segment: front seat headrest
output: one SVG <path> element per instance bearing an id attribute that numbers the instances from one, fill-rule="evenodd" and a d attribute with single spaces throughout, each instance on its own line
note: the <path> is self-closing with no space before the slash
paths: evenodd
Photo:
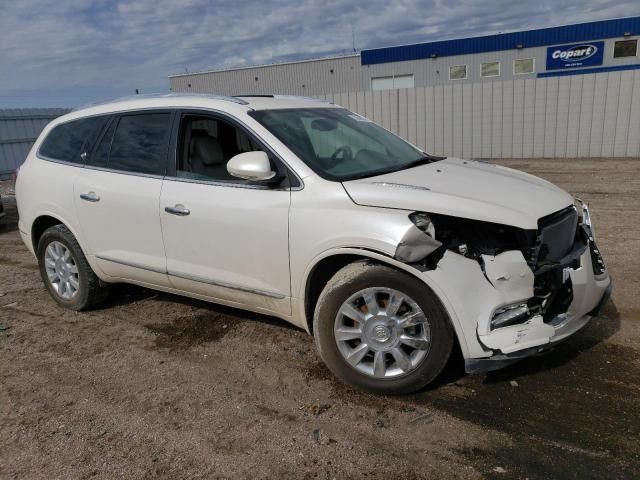
<path id="1" fill-rule="evenodd" d="M 223 151 L 217 139 L 208 135 L 198 133 L 192 137 L 191 162 L 193 164 L 199 162 L 206 166 L 218 165 L 224 163 L 224 156 Z"/>

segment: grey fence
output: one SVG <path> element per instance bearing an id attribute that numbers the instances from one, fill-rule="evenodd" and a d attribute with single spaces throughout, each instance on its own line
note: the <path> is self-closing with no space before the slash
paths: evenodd
<path id="1" fill-rule="evenodd" d="M 6 178 L 24 161 L 32 145 L 46 125 L 55 118 L 68 112 L 69 109 L 40 108 L 38 109 L 10 109 L 0 110 L 0 178 Z"/>
<path id="2" fill-rule="evenodd" d="M 371 119 L 430 153 L 468 158 L 574 158 L 623 157 L 640 158 L 640 70 L 531 79 L 483 82 L 396 90 L 356 92 L 328 95 L 323 97 Z"/>

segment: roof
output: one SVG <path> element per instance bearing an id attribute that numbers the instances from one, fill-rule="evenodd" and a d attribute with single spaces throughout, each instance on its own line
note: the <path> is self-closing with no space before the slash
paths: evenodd
<path id="1" fill-rule="evenodd" d="M 293 108 L 326 107 L 336 107 L 332 103 L 325 100 L 299 96 L 279 95 L 247 95 L 245 96 L 239 96 L 234 98 L 239 98 L 247 102 L 248 107 L 254 110 L 279 109 Z"/>
<path id="2" fill-rule="evenodd" d="M 167 76 L 170 78 L 199 75 L 232 71 L 237 71 L 286 65 L 299 64 L 312 62 L 338 60 L 348 58 L 358 57 L 360 53 L 351 53 L 353 54 L 337 55 L 322 57 L 309 58 L 282 62 L 277 62 L 244 66 L 230 67 L 226 67 L 215 69 L 186 73 L 174 74 Z"/>
<path id="3" fill-rule="evenodd" d="M 630 17 L 624 18 L 600 21 L 492 35 L 389 47 L 365 50 L 361 51 L 361 64 L 366 65 L 440 57 L 493 52 L 521 48 L 527 48 L 611 38 L 622 37 L 626 34 L 635 35 L 640 34 L 640 17 Z"/>
<path id="4" fill-rule="evenodd" d="M 149 108 L 201 108 L 225 111 L 234 114 L 249 110 L 299 108 L 314 106 L 319 107 L 332 107 L 333 105 L 327 101 L 305 97 L 278 95 L 245 96 L 233 97 L 209 94 L 179 93 L 171 93 L 167 94 L 147 95 L 137 95 L 82 107 L 60 118 L 60 122 L 88 116 Z"/>

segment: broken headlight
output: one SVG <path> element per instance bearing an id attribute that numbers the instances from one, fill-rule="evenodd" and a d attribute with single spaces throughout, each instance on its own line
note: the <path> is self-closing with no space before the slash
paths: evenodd
<path id="1" fill-rule="evenodd" d="M 521 250 L 525 258 L 529 257 L 529 249 L 535 236 L 535 231 L 527 231 L 511 226 L 476 220 L 437 214 L 431 214 L 429 218 L 433 225 L 434 238 L 442 243 L 445 248 L 472 259 L 478 259 L 483 255 L 489 255 L 494 256 L 502 252 L 510 250 Z"/>
<path id="2" fill-rule="evenodd" d="M 503 307 L 499 308 L 495 311 L 490 323 L 492 329 L 499 328 L 523 322 L 527 320 L 531 314 L 527 303 L 516 303 L 518 304 L 507 305 Z"/>

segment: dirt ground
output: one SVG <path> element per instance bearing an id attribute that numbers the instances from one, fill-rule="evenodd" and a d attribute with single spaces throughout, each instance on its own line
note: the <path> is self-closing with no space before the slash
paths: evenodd
<path id="1" fill-rule="evenodd" d="M 603 315 L 574 337 L 544 356 L 528 359 L 501 371 L 485 375 L 464 375 L 461 362 L 455 357 L 435 385 L 415 395 L 389 398 L 360 393 L 338 383 L 320 362 L 311 337 L 279 320 L 130 286 L 116 286 L 107 304 L 89 313 L 73 313 L 57 307 L 42 286 L 35 261 L 20 241 L 13 198 L 4 197 L 9 212 L 0 239 L 0 478 L 103 478 L 403 478 L 472 478 L 574 479 L 640 477 L 640 211 L 640 161 L 566 161 L 532 160 L 500 162 L 547 178 L 590 202 L 600 245 L 615 281 L 615 292 Z"/>

